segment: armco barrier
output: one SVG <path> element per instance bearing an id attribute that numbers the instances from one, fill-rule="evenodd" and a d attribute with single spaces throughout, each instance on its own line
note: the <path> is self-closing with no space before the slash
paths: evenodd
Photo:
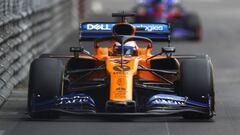
<path id="1" fill-rule="evenodd" d="M 56 47 L 75 29 L 79 26 L 74 25 L 74 21 L 78 20 L 77 16 L 77 12 L 78 0 L 0 0 L 0 105 L 5 101 L 10 94 L 13 88 L 21 81 L 27 76 L 30 63 L 34 58 L 38 57 L 41 53 L 45 53 L 51 51 Z"/>

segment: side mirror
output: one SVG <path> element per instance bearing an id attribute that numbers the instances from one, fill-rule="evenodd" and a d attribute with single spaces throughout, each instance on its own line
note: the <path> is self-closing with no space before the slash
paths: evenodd
<path id="1" fill-rule="evenodd" d="M 82 47 L 70 47 L 70 52 L 73 52 L 74 53 L 74 57 L 77 58 L 79 58 L 80 53 L 93 57 L 90 52 L 86 50 Z M 94 59 L 96 59 L 95 56 Z"/>
<path id="2" fill-rule="evenodd" d="M 70 52 L 73 52 L 74 53 L 74 57 L 77 58 L 79 58 L 81 52 L 82 54 L 84 52 L 84 48 L 82 47 L 70 47 Z"/>
<path id="3" fill-rule="evenodd" d="M 176 49 L 175 47 L 163 47 L 162 49 L 162 53 L 170 54 L 175 53 Z"/>
<path id="4" fill-rule="evenodd" d="M 80 53 L 84 51 L 84 48 L 82 47 L 70 47 L 70 52 L 76 53 Z"/>
<path id="5" fill-rule="evenodd" d="M 162 52 L 159 53 L 150 57 L 145 61 L 147 61 L 159 55 L 165 54 L 167 57 L 171 57 L 173 53 L 175 53 L 176 50 L 175 47 L 171 47 L 167 46 L 169 47 L 162 47 Z"/>

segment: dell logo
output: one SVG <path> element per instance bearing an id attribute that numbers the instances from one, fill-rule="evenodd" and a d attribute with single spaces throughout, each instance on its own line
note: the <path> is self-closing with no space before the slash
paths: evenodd
<path id="1" fill-rule="evenodd" d="M 87 30 L 107 30 L 105 31 L 111 30 L 111 26 L 110 28 L 109 24 L 87 24 Z"/>

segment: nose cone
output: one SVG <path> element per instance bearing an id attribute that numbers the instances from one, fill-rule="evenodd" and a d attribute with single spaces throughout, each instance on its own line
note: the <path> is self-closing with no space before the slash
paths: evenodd
<path id="1" fill-rule="evenodd" d="M 134 75 L 137 71 L 138 60 L 133 58 L 129 58 L 123 57 L 123 59 L 122 61 L 125 63 L 120 63 L 121 61 L 120 57 L 115 57 L 107 60 L 107 70 L 110 75 L 110 83 L 111 81 L 110 90 L 110 100 L 113 101 L 131 101 L 133 98 L 133 77 Z"/>

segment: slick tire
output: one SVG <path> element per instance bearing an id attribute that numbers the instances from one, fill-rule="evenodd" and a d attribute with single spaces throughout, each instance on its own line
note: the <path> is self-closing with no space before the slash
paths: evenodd
<path id="1" fill-rule="evenodd" d="M 215 97 L 213 79 L 213 67 L 210 58 L 206 55 L 205 58 L 187 59 L 182 61 L 181 64 L 180 69 L 181 75 L 179 83 L 180 90 L 181 96 L 188 97 L 189 100 L 197 101 L 202 103 L 209 104 L 210 101 L 212 106 L 208 107 L 209 111 L 203 114 L 202 113 L 188 112 L 183 114 L 184 119 L 210 119 L 213 117 L 215 110 Z"/>
<path id="2" fill-rule="evenodd" d="M 198 15 L 194 13 L 189 13 L 187 16 L 187 21 L 186 19 L 187 24 L 187 28 L 194 33 L 192 37 L 189 39 L 194 41 L 198 41 L 202 40 L 203 34 L 203 32 L 200 19 Z"/>
<path id="3" fill-rule="evenodd" d="M 50 58 L 40 58 L 33 61 L 30 68 L 29 80 L 28 99 L 28 112 L 31 118 L 38 119 L 49 119 L 58 118 L 60 114 L 54 111 L 35 111 L 38 109 L 35 105 L 35 103 L 40 103 L 52 100 L 58 96 L 60 95 L 61 85 L 61 81 L 63 69 L 63 65 L 61 61 L 56 59 Z"/>

